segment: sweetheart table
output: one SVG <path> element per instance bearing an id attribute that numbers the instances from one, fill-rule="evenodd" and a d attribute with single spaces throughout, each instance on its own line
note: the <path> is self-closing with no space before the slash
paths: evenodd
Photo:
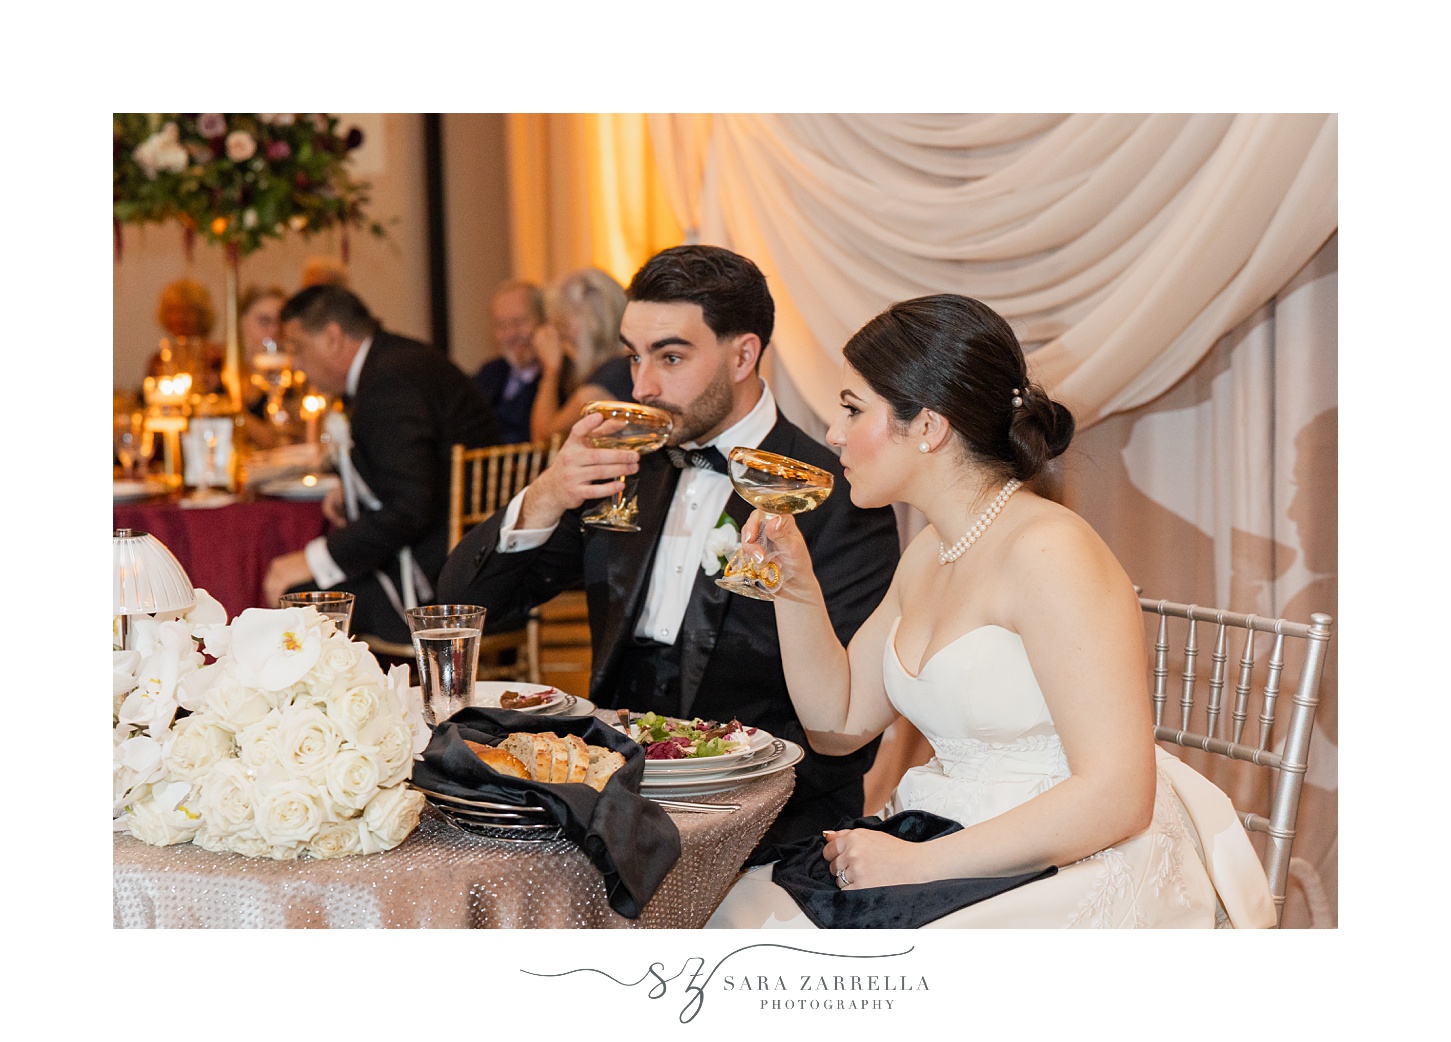
<path id="1" fill-rule="evenodd" d="M 543 843 L 515 843 L 459 832 L 428 807 L 418 828 L 399 847 L 380 853 L 327 860 L 276 861 L 213 853 L 190 844 L 153 848 L 124 833 L 113 837 L 113 906 L 115 927 L 324 928 L 392 927 L 397 928 L 700 928 L 727 891 L 750 852 L 779 813 L 794 787 L 794 770 L 789 769 L 696 802 L 734 803 L 740 808 L 729 813 L 669 812 L 680 833 L 682 855 L 635 921 L 611 910 L 601 874 L 578 847 L 566 838 Z"/>

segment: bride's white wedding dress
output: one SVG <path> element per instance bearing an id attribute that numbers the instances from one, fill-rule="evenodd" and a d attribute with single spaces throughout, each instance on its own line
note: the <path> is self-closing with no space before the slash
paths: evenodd
<path id="1" fill-rule="evenodd" d="M 949 914 L 929 924 L 929 928 L 1000 927 L 1266 927 L 1274 925 L 1273 904 L 1261 865 L 1225 794 L 1175 757 L 1158 749 L 1158 780 L 1153 819 L 1146 831 L 1039 880 Z M 893 705 L 925 735 L 936 754 L 930 762 L 906 772 L 883 816 L 911 809 L 928 811 L 968 826 L 1008 811 L 1070 776 L 1062 745 L 1018 634 L 991 624 L 970 631 L 936 653 L 914 678 L 895 655 L 896 623 L 886 642 L 883 666 L 886 691 Z M 814 927 L 787 893 L 771 882 L 770 865 L 744 873 L 707 925 L 722 928 Z"/>

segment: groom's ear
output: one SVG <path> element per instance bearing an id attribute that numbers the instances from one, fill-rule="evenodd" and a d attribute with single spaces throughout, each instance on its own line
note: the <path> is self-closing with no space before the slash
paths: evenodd
<path id="1" fill-rule="evenodd" d="M 753 333 L 743 333 L 732 338 L 729 346 L 732 375 L 737 383 L 758 371 L 763 349 L 759 337 Z"/>

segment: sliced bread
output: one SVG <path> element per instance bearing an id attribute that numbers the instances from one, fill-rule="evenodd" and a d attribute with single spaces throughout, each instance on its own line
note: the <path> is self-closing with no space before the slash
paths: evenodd
<path id="1" fill-rule="evenodd" d="M 511 733 L 499 746 L 511 753 L 525 764 L 530 779 L 538 781 L 550 781 L 553 770 L 553 747 L 543 736 L 524 732 Z"/>
<path id="2" fill-rule="evenodd" d="M 582 783 L 586 776 L 589 765 L 589 747 L 578 735 L 568 734 L 562 737 L 569 751 L 567 782 L 573 783 Z"/>
<path id="3" fill-rule="evenodd" d="M 537 737 L 544 740 L 548 743 L 550 752 L 550 772 L 548 776 L 543 776 L 538 780 L 559 783 L 568 781 L 569 772 L 569 748 L 566 742 L 553 732 L 542 732 Z"/>
<path id="4" fill-rule="evenodd" d="M 599 746 L 589 745 L 589 764 L 583 781 L 598 791 L 602 791 L 607 781 L 626 761 L 621 753 Z"/>
<path id="5" fill-rule="evenodd" d="M 471 748 L 481 761 L 500 774 L 518 778 L 529 778 L 526 765 L 514 754 L 502 748 L 466 740 L 466 744 Z"/>

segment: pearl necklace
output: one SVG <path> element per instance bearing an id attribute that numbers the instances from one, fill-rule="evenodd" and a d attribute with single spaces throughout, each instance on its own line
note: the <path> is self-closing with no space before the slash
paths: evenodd
<path id="1" fill-rule="evenodd" d="M 949 549 L 943 543 L 939 542 L 939 564 L 946 565 L 955 562 L 979 539 L 995 519 L 1007 501 L 1022 484 L 1017 478 L 1007 482 L 970 530 L 966 533 Z"/>

